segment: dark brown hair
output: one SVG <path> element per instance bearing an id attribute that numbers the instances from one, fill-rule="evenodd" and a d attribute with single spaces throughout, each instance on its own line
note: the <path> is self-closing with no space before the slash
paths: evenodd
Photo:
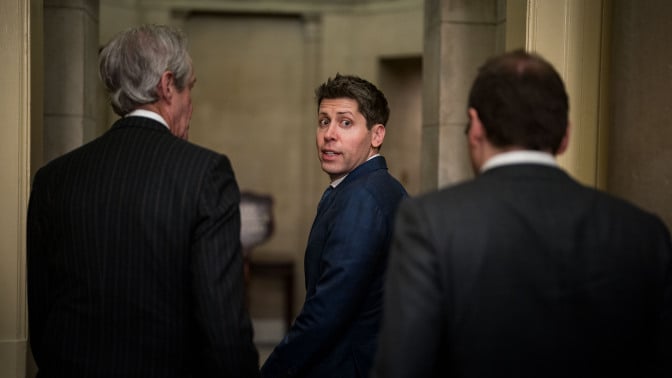
<path id="1" fill-rule="evenodd" d="M 316 89 L 315 93 L 317 102 L 318 110 L 323 99 L 348 98 L 355 100 L 358 104 L 358 111 L 363 114 L 367 122 L 367 128 L 370 129 L 376 124 L 386 125 L 389 118 L 390 111 L 387 100 L 384 95 L 376 86 L 364 79 L 351 75 L 341 75 L 337 73 L 334 78 L 330 78 Z"/>
<path id="2" fill-rule="evenodd" d="M 491 58 L 480 68 L 469 95 L 468 105 L 477 111 L 490 142 L 497 147 L 518 146 L 532 150 L 548 150 L 555 154 L 560 146 L 568 125 L 568 97 L 561 77 L 551 64 L 538 55 L 521 50 L 517 50 Z"/>

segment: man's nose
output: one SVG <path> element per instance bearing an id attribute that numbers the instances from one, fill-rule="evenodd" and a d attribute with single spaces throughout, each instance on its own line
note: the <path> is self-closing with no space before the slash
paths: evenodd
<path id="1" fill-rule="evenodd" d="M 330 140 L 335 139 L 336 135 L 336 125 L 332 122 L 324 128 L 323 135 L 324 139 L 326 140 Z"/>

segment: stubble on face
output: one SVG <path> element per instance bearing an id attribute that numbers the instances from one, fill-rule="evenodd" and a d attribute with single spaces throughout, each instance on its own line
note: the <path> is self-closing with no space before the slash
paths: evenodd
<path id="1" fill-rule="evenodd" d="M 322 168 L 330 177 L 332 181 L 344 176 L 366 161 L 374 152 L 371 143 L 371 132 L 367 127 L 365 117 L 359 112 L 357 103 L 354 99 L 346 98 L 338 98 L 336 99 L 323 99 L 318 110 L 318 126 L 316 134 L 316 143 L 318 155 Z"/>

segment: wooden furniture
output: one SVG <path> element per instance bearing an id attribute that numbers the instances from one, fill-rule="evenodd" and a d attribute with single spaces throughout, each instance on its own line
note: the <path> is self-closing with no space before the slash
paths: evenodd
<path id="1" fill-rule="evenodd" d="M 280 260 L 258 259 L 260 260 L 252 260 L 248 261 L 249 277 L 263 277 L 280 280 L 283 286 L 284 298 L 283 320 L 287 331 L 293 321 L 294 291 L 294 262 L 288 259 Z"/>
<path id="2" fill-rule="evenodd" d="M 293 320 L 294 292 L 294 262 L 292 258 L 282 257 L 282 254 L 277 254 L 278 258 L 269 258 L 257 259 L 253 258 L 253 249 L 266 241 L 272 236 L 274 229 L 273 206 L 273 200 L 271 196 L 245 191 L 241 193 L 240 211 L 241 215 L 241 241 L 244 260 L 245 280 L 248 287 L 253 277 L 262 277 L 281 280 L 283 286 L 284 298 L 283 320 L 288 330 Z M 247 302 L 249 306 L 249 292 Z"/>

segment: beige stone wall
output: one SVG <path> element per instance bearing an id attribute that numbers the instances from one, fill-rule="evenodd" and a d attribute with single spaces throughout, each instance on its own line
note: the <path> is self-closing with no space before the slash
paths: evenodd
<path id="1" fill-rule="evenodd" d="M 468 93 L 479 67 L 487 58 L 504 49 L 505 2 L 501 0 L 461 0 L 457 1 L 427 0 L 425 15 L 425 46 L 423 59 L 423 103 L 421 165 L 421 191 L 431 191 L 473 177 L 464 132 L 467 120 L 467 103 Z"/>
<path id="2" fill-rule="evenodd" d="M 419 189 L 421 106 L 421 57 L 423 49 L 423 0 L 351 2 L 274 2 L 260 8 L 259 2 L 201 2 L 193 6 L 191 2 L 164 1 L 149 9 L 130 1 L 101 1 L 100 28 L 101 45 L 120 30 L 139 23 L 165 21 L 182 27 L 187 34 L 198 80 L 193 94 L 194 110 L 190 134 L 190 141 L 229 155 L 241 188 L 274 196 L 276 229 L 272 239 L 255 250 L 255 256 L 269 258 L 286 256 L 296 261 L 297 311 L 303 297 L 303 252 L 319 196 L 328 183 L 328 177 L 320 170 L 315 150 L 315 117 L 314 88 L 337 72 L 358 75 L 372 81 L 384 90 L 394 106 L 383 151 L 390 164 L 392 174 L 400 178 L 413 194 Z M 117 118 L 106 109 L 107 125 Z"/>
<path id="3" fill-rule="evenodd" d="M 324 14 L 323 21 L 321 52 L 321 75 L 318 80 L 323 81 L 337 73 L 358 75 L 376 84 L 385 94 L 390 104 L 391 114 L 387 127 L 385 140 L 381 153 L 386 157 L 391 174 L 400 180 L 411 194 L 418 194 L 420 190 L 420 168 L 422 84 L 423 23 L 423 2 L 407 2 L 405 7 L 383 10 L 378 9 L 364 10 L 351 13 L 336 12 Z M 320 177 L 320 192 L 328 183 L 326 174 Z"/>
<path id="4" fill-rule="evenodd" d="M 48 161 L 69 151 L 92 139 L 99 134 L 97 118 L 98 103 L 97 98 L 98 78 L 97 74 L 98 20 L 98 0 L 44 0 L 44 58 L 46 63 L 44 67 L 44 131 L 43 160 Z"/>
<path id="5" fill-rule="evenodd" d="M 411 196 L 421 193 L 420 181 L 421 161 L 420 161 L 422 133 L 422 57 L 416 56 L 397 58 L 393 57 L 382 60 L 379 84 L 380 88 L 386 95 L 391 111 L 390 118 L 387 125 L 385 141 L 381 152 L 386 158 L 390 173 L 399 180 Z"/>
<path id="6" fill-rule="evenodd" d="M 607 190 L 621 196 L 661 216 L 672 229 L 672 49 L 672 22 L 669 16 L 672 12 L 672 2 L 665 0 L 651 0 L 641 1 L 615 0 L 614 4 L 611 89 L 612 106 Z"/>
<path id="7" fill-rule="evenodd" d="M 304 209 L 302 198 L 305 194 L 303 160 L 308 158 L 308 147 L 312 141 L 309 135 L 312 129 L 305 115 L 305 106 L 302 101 L 303 95 L 303 22 L 299 17 L 266 17 L 234 15 L 196 15 L 185 21 L 185 28 L 190 40 L 190 48 L 197 77 L 197 84 L 193 93 L 194 113 L 191 124 L 189 140 L 225 154 L 231 159 L 241 189 L 274 196 L 276 227 L 274 236 L 263 248 L 281 253 L 295 254 L 307 230 L 299 225 L 300 215 Z"/>

